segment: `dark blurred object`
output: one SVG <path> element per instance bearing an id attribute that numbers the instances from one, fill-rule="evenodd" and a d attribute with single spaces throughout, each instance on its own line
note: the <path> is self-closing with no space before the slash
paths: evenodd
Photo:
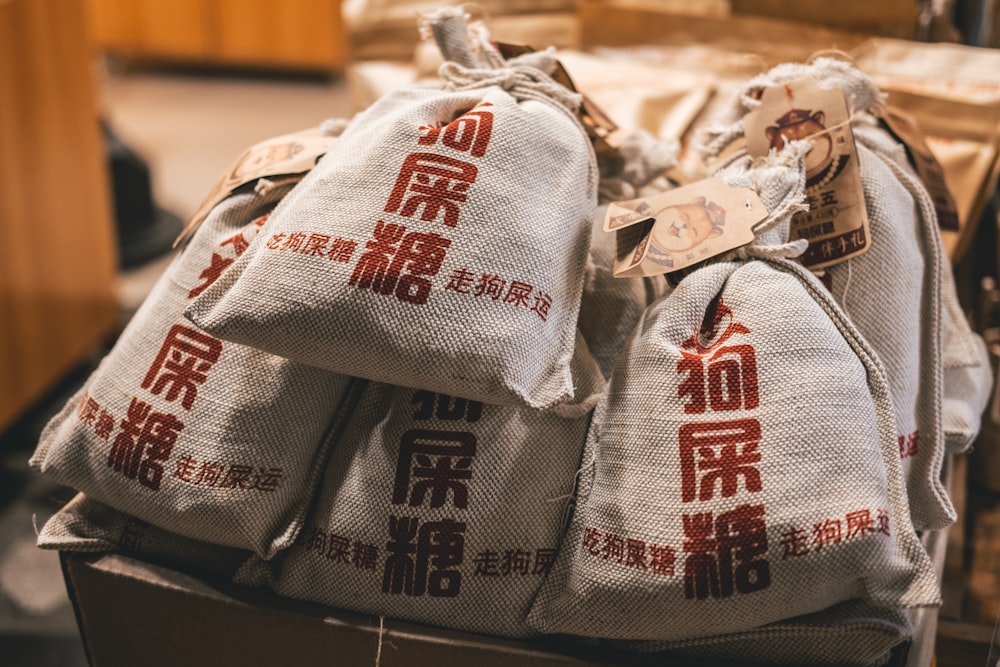
<path id="1" fill-rule="evenodd" d="M 149 168 L 145 161 L 116 135 L 107 122 L 101 123 L 112 183 L 114 214 L 117 231 L 119 267 L 125 269 L 139 265 L 162 255 L 170 250 L 173 242 L 183 228 L 183 221 L 176 215 L 158 207 L 153 200 Z"/>

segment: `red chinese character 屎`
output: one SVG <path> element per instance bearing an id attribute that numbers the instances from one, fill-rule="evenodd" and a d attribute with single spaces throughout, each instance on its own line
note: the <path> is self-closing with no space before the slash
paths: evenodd
<path id="1" fill-rule="evenodd" d="M 306 240 L 301 252 L 306 255 L 322 257 L 326 256 L 327 252 L 327 245 L 331 239 L 330 235 L 311 233 Z"/>
<path id="2" fill-rule="evenodd" d="M 505 576 L 514 574 L 527 575 L 530 569 L 532 553 L 529 551 L 517 548 L 505 550 L 500 563 L 500 573 Z"/>
<path id="3" fill-rule="evenodd" d="M 808 547 L 808 532 L 799 528 L 792 527 L 782 535 L 780 543 L 783 548 L 783 561 L 795 557 L 799 557 L 807 555 L 810 551 Z"/>
<path id="4" fill-rule="evenodd" d="M 478 553 L 473 560 L 475 568 L 473 576 L 477 576 L 500 577 L 499 567 L 500 557 L 498 552 L 490 550 L 486 550 Z"/>
<path id="5" fill-rule="evenodd" d="M 503 295 L 506 284 L 506 280 L 497 275 L 482 273 L 472 293 L 476 296 L 481 296 L 485 295 L 490 297 L 495 301 L 499 300 Z"/>
<path id="6" fill-rule="evenodd" d="M 433 221 L 443 214 L 443 223 L 451 228 L 457 226 L 460 211 L 457 203 L 466 202 L 468 189 L 476 181 L 477 169 L 475 165 L 449 157 L 426 153 L 414 152 L 406 158 L 384 209 L 385 213 L 398 213 L 404 217 L 413 217 L 419 207 L 424 207 L 420 220 Z"/>
<path id="7" fill-rule="evenodd" d="M 647 562 L 646 545 L 645 541 L 630 538 L 626 540 L 626 559 L 624 565 L 627 567 L 633 567 L 639 569 L 647 569 Z"/>
<path id="8" fill-rule="evenodd" d="M 475 279 L 475 274 L 464 267 L 453 271 L 449 277 L 444 289 L 464 294 L 471 294 L 473 283 Z"/>
<path id="9" fill-rule="evenodd" d="M 272 492 L 276 490 L 279 485 L 284 472 L 282 468 L 269 468 L 259 467 L 254 475 L 252 484 L 252 488 L 259 491 Z"/>
<path id="10" fill-rule="evenodd" d="M 173 476 L 186 483 L 194 483 L 193 477 L 197 469 L 198 461 L 189 455 L 185 455 L 177 461 Z"/>
<path id="11" fill-rule="evenodd" d="M 163 473 L 163 464 L 169 457 L 178 436 L 184 425 L 173 415 L 153 411 L 150 404 L 132 398 L 125 418 L 121 423 L 121 430 L 115 438 L 107 462 L 109 467 L 131 479 L 136 479 L 142 484 L 153 490 L 159 490 Z"/>
<path id="12" fill-rule="evenodd" d="M 328 256 L 330 260 L 342 263 L 348 263 L 356 251 L 357 245 L 355 241 L 337 237 L 331 244 Z"/>
<path id="13" fill-rule="evenodd" d="M 172 402 L 183 392 L 181 403 L 184 408 L 190 410 L 197 395 L 197 387 L 206 381 L 208 372 L 219 357 L 222 351 L 222 342 L 197 330 L 177 323 L 171 327 L 157 355 L 141 383 L 141 387 L 150 391 L 153 395 L 159 395 L 166 386 L 165 400 Z"/>
<path id="14" fill-rule="evenodd" d="M 328 537 L 327 551 L 323 554 L 325 558 L 333 562 L 338 562 L 346 564 L 350 564 L 350 555 L 351 541 L 346 537 L 330 533 Z"/>
<path id="15" fill-rule="evenodd" d="M 813 524 L 814 548 L 816 551 L 827 545 L 840 543 L 842 538 L 841 521 L 838 519 L 828 519 Z"/>
<path id="16" fill-rule="evenodd" d="M 190 290 L 188 294 L 188 299 L 193 298 L 199 295 L 216 281 L 222 274 L 235 260 L 231 258 L 225 258 L 218 254 L 213 252 L 210 261 L 210 265 L 198 275 L 202 282 Z"/>
<path id="17" fill-rule="evenodd" d="M 408 504 L 413 507 L 422 506 L 430 492 L 430 508 L 443 507 L 450 493 L 453 506 L 459 509 L 467 509 L 468 495 L 467 481 L 471 479 L 473 458 L 476 453 L 477 439 L 473 433 L 414 429 L 402 434 L 392 500 L 393 504 Z"/>
<path id="18" fill-rule="evenodd" d="M 94 431 L 96 435 L 107 442 L 114 429 L 115 423 L 114 417 L 108 412 L 102 409 L 100 414 L 94 427 Z"/>
<path id="19" fill-rule="evenodd" d="M 713 499 L 716 480 L 721 483 L 721 494 L 725 499 L 737 494 L 739 478 L 743 478 L 747 492 L 758 492 L 762 490 L 761 476 L 755 465 L 761 461 L 761 455 L 758 448 L 761 437 L 760 424 L 755 418 L 720 422 L 692 423 L 681 425 L 678 439 L 681 471 L 682 502 L 705 501 Z M 702 475 L 699 488 L 698 473 Z"/>
<path id="20" fill-rule="evenodd" d="M 872 518 L 868 509 L 858 510 L 859 511 L 850 512 L 845 515 L 846 527 L 846 533 L 844 539 L 849 540 L 855 537 L 863 536 L 876 531 L 875 522 Z"/>
<path id="21" fill-rule="evenodd" d="M 582 542 L 582 547 L 594 556 L 600 556 L 601 552 L 599 546 L 602 536 L 599 530 L 588 526 L 584 531 Z"/>
<path id="22" fill-rule="evenodd" d="M 364 543 L 359 541 L 354 541 L 352 549 L 351 563 L 359 569 L 370 570 L 375 571 L 378 560 L 378 548 L 376 545 Z"/>
<path id="23" fill-rule="evenodd" d="M 542 292 L 537 292 L 534 297 L 534 304 L 531 310 L 537 314 L 542 321 L 547 321 L 548 316 L 552 305 L 552 298 L 549 294 Z"/>
<path id="24" fill-rule="evenodd" d="M 276 233 L 269 238 L 266 243 L 266 248 L 273 250 L 277 250 L 281 249 L 284 240 L 287 234 L 283 233 Z"/>
<path id="25" fill-rule="evenodd" d="M 81 398 L 77 406 L 77 415 L 82 423 L 92 426 L 96 419 L 100 409 L 99 403 L 86 392 Z"/>
<path id="26" fill-rule="evenodd" d="M 731 511 L 719 514 L 716 521 L 716 538 L 718 546 L 721 591 L 724 597 L 732 593 L 734 583 L 735 590 L 741 593 L 750 593 L 764 589 L 770 585 L 770 574 L 769 563 L 764 557 L 768 550 L 767 531 L 764 519 L 765 505 L 748 505 L 742 504 Z"/>
<path id="27" fill-rule="evenodd" d="M 887 536 L 890 536 L 889 515 L 886 510 L 879 508 L 877 509 L 876 526 L 876 531 Z"/>
<path id="28" fill-rule="evenodd" d="M 674 576 L 675 572 L 676 556 L 675 550 L 672 547 L 663 545 L 649 544 L 649 568 L 654 574 L 668 576 Z"/>
<path id="29" fill-rule="evenodd" d="M 493 122 L 493 112 L 482 110 L 493 105 L 489 102 L 481 102 L 472 109 L 444 126 L 420 126 L 420 131 L 424 133 L 418 141 L 418 145 L 434 145 L 441 136 L 443 145 L 460 152 L 468 152 L 474 157 L 483 157 L 491 137 Z"/>
<path id="30" fill-rule="evenodd" d="M 605 533 L 601 550 L 601 555 L 604 560 L 613 559 L 620 563 L 624 563 L 626 550 L 625 547 L 626 542 L 622 536 L 610 533 Z"/>
<path id="31" fill-rule="evenodd" d="M 557 553 L 556 549 L 548 548 L 540 548 L 535 550 L 535 557 L 531 573 L 534 575 L 546 575 L 551 569 Z"/>
<path id="32" fill-rule="evenodd" d="M 529 302 L 531 294 L 533 290 L 533 286 L 524 282 L 512 281 L 506 294 L 502 300 L 506 303 L 511 303 L 517 306 L 525 307 L 530 309 L 531 306 Z"/>
<path id="33" fill-rule="evenodd" d="M 253 466 L 236 464 L 231 464 L 219 485 L 222 488 L 233 488 L 246 489 L 251 487 L 252 483 L 251 478 L 253 474 L 254 470 Z"/>

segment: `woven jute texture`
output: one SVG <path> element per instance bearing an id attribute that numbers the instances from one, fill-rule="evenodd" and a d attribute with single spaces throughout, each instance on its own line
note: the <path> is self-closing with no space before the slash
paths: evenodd
<path id="1" fill-rule="evenodd" d="M 771 665 L 820 665 L 870 667 L 883 663 L 892 649 L 912 635 L 913 627 L 903 610 L 877 608 L 861 600 L 852 600 L 815 613 L 741 632 L 672 642 L 642 642 L 608 641 L 607 646 L 620 650 L 645 653 L 664 652 L 664 661 L 674 655 L 703 658 L 719 661 L 759 662 Z"/>
<path id="2" fill-rule="evenodd" d="M 553 561 L 564 532 L 592 406 L 605 382 L 584 341 L 578 337 L 573 366 L 578 395 L 589 397 L 571 415 L 564 404 L 559 414 L 517 406 L 494 406 L 419 390 L 370 383 L 331 458 L 314 511 L 297 544 L 270 563 L 255 558 L 240 571 L 238 582 L 269 587 L 283 596 L 314 601 L 342 608 L 462 630 L 514 637 L 532 634 L 524 622 L 531 600 Z"/>
<path id="3" fill-rule="evenodd" d="M 620 639 L 675 640 L 738 632 L 818 611 L 855 598 L 886 609 L 937 604 L 939 600 L 934 571 L 914 531 L 908 508 L 887 381 L 878 358 L 817 278 L 789 258 L 801 252 L 805 242 L 787 243 L 789 216 L 801 199 L 804 177 L 801 160 L 751 165 L 745 157 L 719 173 L 728 183 L 753 187 L 774 216 L 752 245 L 693 271 L 674 290 L 648 308 L 630 344 L 613 369 L 607 396 L 599 402 L 590 428 L 574 516 L 559 555 L 532 608 L 528 622 L 538 631 Z"/>
<path id="4" fill-rule="evenodd" d="M 444 88 L 414 86 L 392 91 L 356 117 L 335 146 L 272 215 L 266 231 L 219 281 L 192 302 L 187 315 L 213 335 L 341 373 L 491 403 L 546 408 L 574 397 L 570 368 L 599 177 L 594 152 L 575 113 L 581 99 L 548 77 L 555 63 L 549 53 L 534 53 L 507 61 L 447 62 L 441 67 Z M 445 44 L 469 41 L 464 32 L 444 35 Z M 328 241 L 317 251 L 310 244 L 315 237 Z"/>
<path id="5" fill-rule="evenodd" d="M 294 541 L 317 483 L 338 421 L 344 420 L 351 378 L 290 361 L 253 348 L 219 340 L 194 327 L 182 314 L 189 300 L 210 285 L 252 243 L 275 204 L 289 192 L 290 185 L 239 192 L 217 206 L 167 270 L 84 386 L 46 426 L 30 463 L 38 471 L 97 500 L 165 530 L 198 540 L 254 551 L 267 558 Z"/>
<path id="6" fill-rule="evenodd" d="M 823 89 L 842 89 L 848 104 L 870 228 L 870 247 L 865 253 L 827 268 L 825 282 L 862 335 L 872 345 L 886 369 L 895 413 L 899 454 L 903 458 L 912 519 L 918 530 L 943 528 L 955 520 L 955 512 L 940 477 L 946 441 L 942 424 L 943 390 L 942 320 L 941 289 L 944 263 L 934 208 L 927 192 L 906 161 L 902 146 L 875 122 L 873 115 L 884 99 L 873 80 L 849 63 L 829 58 L 820 58 L 809 64 L 786 63 L 749 81 L 734 96 L 731 105 L 700 138 L 706 161 L 711 161 L 729 143 L 743 135 L 742 117 L 761 103 L 754 96 L 765 87 L 786 83 L 802 77 L 813 77 Z"/>
<path id="7" fill-rule="evenodd" d="M 40 548 L 71 552 L 102 553 L 119 553 L 145 561 L 170 566 L 189 573 L 205 574 L 229 578 L 250 555 L 247 551 L 212 544 L 176 535 L 107 506 L 80 493 L 46 521 L 37 537 L 37 544 Z"/>

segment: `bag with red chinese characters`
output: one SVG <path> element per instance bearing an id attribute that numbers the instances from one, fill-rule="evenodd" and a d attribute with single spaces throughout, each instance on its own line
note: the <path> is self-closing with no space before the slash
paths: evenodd
<path id="1" fill-rule="evenodd" d="M 118 553 L 144 561 L 179 569 L 187 573 L 203 574 L 229 579 L 251 554 L 247 551 L 203 542 L 179 536 L 107 506 L 80 493 L 46 521 L 37 537 L 37 546 L 43 549 L 88 553 Z"/>
<path id="2" fill-rule="evenodd" d="M 684 640 L 657 642 L 607 641 L 607 647 L 623 651 L 643 653 L 662 653 L 665 665 L 670 657 L 699 658 L 723 664 L 727 661 L 773 665 L 817 665 L 869 667 L 884 664 L 892 649 L 913 635 L 913 625 L 903 610 L 878 608 L 862 600 L 852 600 L 815 613 L 778 622 L 742 632 Z"/>
<path id="3" fill-rule="evenodd" d="M 486 40 L 471 40 L 463 16 L 445 14 L 432 26 L 450 59 L 440 68 L 445 87 L 415 86 L 392 91 L 354 119 L 336 145 L 273 214 L 266 230 L 224 276 L 190 304 L 187 316 L 212 335 L 340 373 L 491 403 L 548 408 L 574 396 L 570 368 L 596 198 L 598 177 L 595 153 L 576 114 L 581 98 L 549 78 L 556 64 L 550 53 L 530 53 L 505 62 Z M 331 247 L 313 248 L 311 238 L 333 239 Z"/>
<path id="4" fill-rule="evenodd" d="M 184 318 L 183 309 L 250 245 L 276 203 L 293 188 L 266 182 L 255 191 L 251 185 L 224 200 L 212 210 L 183 251 L 172 262 L 85 385 L 45 427 L 30 463 L 36 470 L 103 503 L 167 531 L 198 540 L 248 550 L 267 558 L 293 542 L 319 479 L 338 420 L 343 420 L 352 379 L 209 336 Z"/>
<path id="5" fill-rule="evenodd" d="M 333 453 L 315 506 L 297 544 L 270 562 L 254 558 L 236 576 L 237 583 L 268 587 L 282 596 L 313 601 L 335 607 L 461 630 L 513 637 L 532 634 L 524 622 L 531 601 L 554 558 L 565 529 L 591 409 L 605 382 L 583 339 L 578 336 L 572 371 L 582 402 L 560 406 L 561 414 L 518 406 L 498 406 L 390 385 L 370 382 Z"/>
<path id="6" fill-rule="evenodd" d="M 558 556 L 531 610 L 528 623 L 539 631 L 615 639 L 676 640 L 739 632 L 818 611 L 857 597 L 884 608 L 937 604 L 939 600 L 934 571 L 910 521 L 885 373 L 874 354 L 820 282 L 791 258 L 803 252 L 804 241 L 787 242 L 789 215 L 801 205 L 804 179 L 799 145 L 753 165 L 746 155 L 717 174 L 727 183 L 756 191 L 770 214 L 752 243 L 695 268 L 668 294 L 650 306 L 612 372 L 607 393 L 598 404 L 590 428 L 573 520 Z"/>
<path id="7" fill-rule="evenodd" d="M 942 424 L 942 324 L 941 301 L 943 255 L 934 204 L 907 160 L 903 145 L 879 125 L 874 114 L 881 108 L 883 96 L 871 78 L 849 63 L 821 57 L 810 63 L 785 63 L 747 82 L 734 96 L 731 106 L 701 135 L 703 159 L 711 164 L 733 140 L 745 137 L 744 118 L 760 106 L 760 91 L 807 77 L 814 79 L 822 89 L 842 89 L 850 114 L 848 123 L 853 134 L 870 235 L 868 251 L 822 268 L 825 283 L 858 330 L 874 348 L 887 372 L 895 413 L 898 449 L 904 463 L 911 514 L 917 530 L 943 528 L 957 516 L 940 478 L 946 442 Z M 825 191 L 819 166 L 815 185 L 806 187 L 814 214 L 822 221 L 828 213 L 844 215 L 828 197 L 836 191 Z M 810 252 L 820 252 L 825 247 L 837 247 L 842 237 L 818 241 L 810 235 L 818 225 L 793 226 L 793 236 L 810 237 Z M 826 143 L 813 145 L 814 154 L 827 149 Z M 827 141 L 827 131 L 816 131 L 815 136 Z"/>

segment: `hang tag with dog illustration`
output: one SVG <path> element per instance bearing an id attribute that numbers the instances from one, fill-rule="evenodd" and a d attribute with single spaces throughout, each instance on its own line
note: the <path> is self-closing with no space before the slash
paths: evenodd
<path id="1" fill-rule="evenodd" d="M 678 271 L 746 244 L 754 239 L 753 228 L 767 217 L 768 212 L 754 190 L 730 186 L 720 178 L 709 178 L 653 196 L 609 204 L 603 229 L 616 232 L 616 252 L 614 271 L 615 277 L 652 276 Z"/>
<path id="2" fill-rule="evenodd" d="M 807 239 L 809 247 L 799 260 L 809 269 L 818 269 L 836 264 L 864 253 L 870 245 L 869 225 L 857 155 L 847 104 L 842 89 L 821 89 L 815 79 L 807 77 L 764 89 L 761 96 L 761 106 L 743 119 L 748 152 L 754 156 L 766 156 L 770 150 L 783 148 L 788 141 L 809 140 L 811 147 L 805 158 L 806 176 L 806 194 L 809 210 L 795 214 L 792 219 L 791 239 Z"/>

